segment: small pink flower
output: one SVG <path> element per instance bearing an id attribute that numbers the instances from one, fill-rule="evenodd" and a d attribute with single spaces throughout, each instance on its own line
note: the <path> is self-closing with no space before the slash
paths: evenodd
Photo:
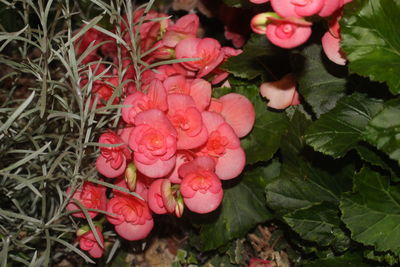
<path id="1" fill-rule="evenodd" d="M 288 49 L 296 47 L 306 42 L 310 37 L 312 32 L 311 27 L 311 23 L 299 20 L 278 19 L 270 17 L 269 20 L 270 22 L 267 26 L 266 31 L 266 35 L 269 40 L 274 44 L 283 48 L 287 48 Z"/>
<path id="2" fill-rule="evenodd" d="M 222 184 L 218 177 L 214 172 L 215 166 L 214 160 L 212 158 L 205 156 L 200 156 L 189 162 L 182 165 L 178 170 L 179 174 L 182 178 L 182 182 L 180 185 L 180 190 L 187 208 L 193 212 L 202 213 L 207 213 L 217 209 L 221 202 L 222 202 L 223 196 Z"/>
<path id="3" fill-rule="evenodd" d="M 227 40 L 231 40 L 232 43 L 235 48 L 241 48 L 245 44 L 246 40 L 244 36 L 238 33 L 231 31 L 225 26 L 224 31 L 224 35 Z"/>
<path id="4" fill-rule="evenodd" d="M 178 43 L 183 40 L 192 37 L 196 37 L 197 32 L 199 25 L 199 17 L 195 14 L 189 14 L 184 16 L 177 20 L 175 24 L 168 27 L 166 32 L 163 38 L 163 43 L 168 47 L 175 48 Z"/>
<path id="5" fill-rule="evenodd" d="M 177 93 L 168 95 L 168 101 L 169 109 L 167 115 L 170 121 L 177 131 L 178 135 L 177 144 L 177 149 L 191 149 L 196 148 L 204 144 L 207 140 L 208 135 L 207 130 L 203 123 L 201 114 L 191 96 L 180 94 L 175 94 Z"/>
<path id="6" fill-rule="evenodd" d="M 175 155 L 176 151 L 177 133 L 175 129 L 166 116 L 162 111 L 156 109 L 152 109 L 141 112 L 137 115 L 135 119 L 136 126 L 130 135 L 129 144 L 130 148 L 134 151 L 134 163 L 138 170 L 147 176 L 154 178 L 158 178 L 167 175 L 174 167 L 176 159 Z"/>
<path id="7" fill-rule="evenodd" d="M 268 99 L 269 101 L 267 105 L 272 108 L 279 109 L 284 109 L 292 105 L 296 105 L 300 103 L 298 94 L 296 88 L 296 83 L 292 74 L 285 75 L 280 81 L 263 83 L 260 87 L 260 94 L 264 97 Z"/>
<path id="8" fill-rule="evenodd" d="M 107 220 L 111 223 L 115 225 L 115 230 L 119 235 L 125 239 L 130 241 L 139 240 L 146 238 L 152 229 L 154 224 L 151 214 L 146 203 L 143 201 L 133 196 L 129 195 L 116 195 L 108 202 L 107 209 L 109 213 L 115 214 L 115 216 L 107 215 Z"/>
<path id="9" fill-rule="evenodd" d="M 88 209 L 92 209 L 105 210 L 107 201 L 106 194 L 106 188 L 103 186 L 97 185 L 89 182 L 85 182 L 82 186 L 75 191 L 70 201 L 66 207 L 67 211 L 80 210 L 79 206 L 74 203 L 73 199 L 79 201 L 84 207 Z M 79 211 L 71 214 L 72 216 L 80 218 L 85 218 L 84 212 Z M 89 216 L 93 218 L 99 213 L 95 211 L 88 211 Z M 69 187 L 66 192 L 68 195 L 70 192 L 72 187 Z"/>
<path id="10" fill-rule="evenodd" d="M 82 235 L 78 236 L 79 245 L 81 249 L 88 252 L 91 257 L 96 258 L 100 258 L 103 256 L 104 252 L 104 238 L 101 230 L 97 225 L 95 228 L 99 237 L 100 237 L 101 245 L 97 242 L 92 231 L 90 230 Z"/>
<path id="11" fill-rule="evenodd" d="M 147 94 L 138 91 L 128 96 L 124 101 L 123 105 L 130 106 L 122 108 L 122 118 L 126 123 L 134 125 L 135 123 L 135 118 L 140 112 L 151 109 L 158 109 L 165 112 L 168 108 L 167 99 L 167 95 L 165 90 L 162 84 L 159 80 L 154 80 L 148 84 L 148 90 Z"/>
<path id="12" fill-rule="evenodd" d="M 273 266 L 271 262 L 271 261 L 255 258 L 251 258 L 249 263 L 249 267 L 271 267 Z"/>
<path id="13" fill-rule="evenodd" d="M 82 54 L 88 49 L 92 42 L 92 47 L 104 41 L 106 36 L 101 32 L 93 28 L 90 28 L 87 32 L 77 39 L 76 43 L 74 45 L 76 48 L 76 53 L 78 56 Z M 87 63 L 91 61 L 92 61 L 94 55 L 95 56 L 96 55 L 98 48 L 94 49 L 92 49 L 92 50 L 84 60 L 83 63 Z M 80 29 L 76 32 L 78 32 L 82 29 Z"/>
<path id="14" fill-rule="evenodd" d="M 240 145 L 240 141 L 231 126 L 225 122 L 224 118 L 218 113 L 206 111 L 202 113 L 203 121 L 206 126 L 209 133 L 209 136 L 206 144 L 199 148 L 198 155 L 210 156 L 216 161 L 215 172 L 218 177 L 223 180 L 231 179 L 237 177 L 242 171 L 245 165 L 246 159 L 244 151 Z"/>
<path id="15" fill-rule="evenodd" d="M 126 161 L 131 158 L 131 154 L 127 146 L 124 142 L 119 136 L 114 133 L 110 131 L 101 135 L 99 141 L 100 144 L 123 144 L 115 147 L 100 147 L 100 154 L 96 162 L 96 167 L 99 172 L 105 176 L 109 178 L 115 178 L 121 175 L 125 171 L 126 165 Z"/>
<path id="16" fill-rule="evenodd" d="M 188 79 L 182 75 L 175 75 L 171 76 L 164 80 L 163 84 L 168 94 L 172 94 L 176 93 L 188 95 L 192 97 L 198 109 L 202 111 L 206 109 L 210 103 L 211 97 L 211 84 L 203 79 Z"/>
<path id="17" fill-rule="evenodd" d="M 322 17 L 326 17 L 330 16 L 341 7 L 343 6 L 344 2 L 343 0 L 325 0 L 325 3 L 318 15 Z"/>
<path id="18" fill-rule="evenodd" d="M 154 180 L 150 187 L 148 191 L 148 203 L 149 207 L 154 213 L 159 214 L 164 214 L 168 213 L 168 211 L 165 206 L 163 201 L 161 189 L 162 184 L 165 179 L 158 179 Z"/>
<path id="19" fill-rule="evenodd" d="M 335 38 L 329 31 L 324 34 L 324 35 L 321 40 L 322 42 L 322 46 L 326 56 L 333 62 L 339 65 L 345 65 L 347 60 L 340 47 L 340 38 Z"/>
<path id="20" fill-rule="evenodd" d="M 225 95 L 218 99 L 214 99 L 211 104 L 209 110 L 220 113 L 225 119 L 228 124 L 232 127 L 239 138 L 246 136 L 250 132 L 253 127 L 255 119 L 255 111 L 253 105 L 245 96 L 235 93 L 230 93 Z"/>
<path id="21" fill-rule="evenodd" d="M 198 38 L 188 38 L 181 41 L 176 47 L 176 59 L 195 58 L 201 58 L 198 60 L 180 63 L 188 69 L 194 71 L 198 71 L 197 77 L 200 78 L 206 75 L 216 68 L 223 60 L 224 58 L 220 43 L 216 40 L 211 38 L 206 38 L 202 39 Z"/>

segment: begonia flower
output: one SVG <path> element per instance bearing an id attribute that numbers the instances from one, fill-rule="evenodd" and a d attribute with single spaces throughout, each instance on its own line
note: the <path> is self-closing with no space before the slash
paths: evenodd
<path id="1" fill-rule="evenodd" d="M 224 119 L 220 114 L 213 112 L 206 111 L 202 113 L 203 121 L 207 128 L 209 136 L 206 144 L 199 148 L 198 155 L 209 156 L 213 158 L 216 161 L 215 172 L 218 177 L 223 180 L 231 179 L 237 177 L 242 171 L 245 165 L 246 159 L 244 151 L 240 145 L 240 141 L 233 129 Z"/>
<path id="2" fill-rule="evenodd" d="M 148 177 L 157 178 L 167 175 L 174 167 L 176 158 L 175 154 L 177 145 L 177 133 L 174 127 L 164 113 L 157 109 L 153 109 L 140 112 L 135 119 L 135 127 L 130 136 L 129 143 L 130 148 L 134 151 L 134 162 L 137 169 Z"/>
<path id="3" fill-rule="evenodd" d="M 75 191 L 70 201 L 66 207 L 67 211 L 72 211 L 77 210 L 77 212 L 71 214 L 72 216 L 80 218 L 85 218 L 84 212 L 80 211 L 80 207 L 74 202 L 74 200 L 78 201 L 83 206 L 88 209 L 92 209 L 105 210 L 107 201 L 106 194 L 106 188 L 102 186 L 89 182 L 85 182 L 82 186 Z M 95 211 L 88 211 L 89 216 L 93 218 L 99 213 Z M 67 196 L 71 191 L 71 186 L 66 190 Z"/>
<path id="4" fill-rule="evenodd" d="M 326 0 L 324 5 L 318 15 L 322 17 L 326 17 L 330 16 L 342 6 L 343 6 L 344 2 L 343 0 Z"/>
<path id="5" fill-rule="evenodd" d="M 119 81 L 118 77 L 112 77 L 108 78 L 105 78 L 104 81 L 95 81 L 93 84 L 92 93 L 92 97 L 91 101 L 95 100 L 96 95 L 98 98 L 97 103 L 97 107 L 100 108 L 100 107 L 104 107 L 111 98 L 114 93 L 115 89 L 119 85 Z M 114 105 L 118 104 L 120 100 L 119 97 L 115 96 L 112 102 L 113 106 Z"/>
<path id="6" fill-rule="evenodd" d="M 224 56 L 224 58 L 222 62 L 208 75 L 213 77 L 211 83 L 213 84 L 217 84 L 221 82 L 226 79 L 229 75 L 229 73 L 228 72 L 221 69 L 220 66 L 227 61 L 230 57 L 240 55 L 243 51 L 240 49 L 235 49 L 231 47 L 222 47 L 221 50 Z"/>
<path id="7" fill-rule="evenodd" d="M 88 29 L 83 35 L 78 38 L 75 43 L 74 46 L 76 49 L 76 54 L 79 56 L 83 54 L 90 46 L 92 43 L 92 49 L 82 62 L 84 64 L 85 64 L 94 60 L 93 59 L 97 58 L 96 55 L 97 51 L 99 47 L 93 49 L 94 46 L 99 44 L 105 40 L 106 36 L 105 34 L 93 28 Z M 77 32 L 81 31 L 83 29 L 79 29 Z"/>
<path id="8" fill-rule="evenodd" d="M 178 184 L 180 184 L 182 180 L 181 180 L 180 176 L 179 178 L 178 170 L 181 165 L 194 159 L 195 156 L 194 153 L 193 153 L 188 150 L 178 150 L 176 154 L 176 163 L 174 169 L 165 177 L 168 179 L 173 183 Z"/>
<path id="9" fill-rule="evenodd" d="M 267 106 L 276 109 L 284 109 L 292 105 L 296 105 L 300 103 L 298 93 L 296 89 L 296 83 L 292 74 L 285 75 L 280 81 L 263 83 L 260 87 L 260 94 L 265 98 L 269 99 Z"/>
<path id="10" fill-rule="evenodd" d="M 139 240 L 146 238 L 152 229 L 154 225 L 153 219 L 146 203 L 142 200 L 133 196 L 129 195 L 117 195 L 110 199 L 107 205 L 107 212 L 112 213 L 106 215 L 107 219 L 110 223 L 115 225 L 115 231 L 123 238 L 130 241 Z"/>
<path id="11" fill-rule="evenodd" d="M 270 22 L 267 26 L 266 31 L 266 35 L 269 40 L 274 44 L 280 47 L 290 49 L 298 46 L 306 42 L 310 37 L 312 32 L 311 27 L 311 23 L 301 20 L 278 19 L 270 17 L 269 20 Z"/>
<path id="12" fill-rule="evenodd" d="M 211 104 L 209 110 L 220 113 L 224 118 L 228 124 L 232 127 L 236 134 L 240 138 L 246 136 L 250 132 L 253 127 L 255 119 L 255 111 L 253 105 L 245 96 L 235 93 L 230 93 L 223 96 L 218 99 L 214 99 Z"/>
<path id="13" fill-rule="evenodd" d="M 175 48 L 178 43 L 183 40 L 191 37 L 195 37 L 199 26 L 199 17 L 195 14 L 189 14 L 182 17 L 175 22 L 175 24 L 171 25 L 167 28 L 162 41 L 164 45 L 168 47 Z"/>
<path id="14" fill-rule="evenodd" d="M 168 213 L 168 211 L 165 206 L 163 200 L 162 196 L 161 189 L 162 184 L 165 179 L 157 179 L 152 182 L 152 183 L 149 188 L 148 193 L 148 205 L 149 207 L 154 213 L 159 214 L 164 214 Z"/>
<path id="15" fill-rule="evenodd" d="M 126 165 L 126 161 L 131 158 L 131 153 L 127 146 L 121 138 L 116 134 L 110 131 L 101 135 L 99 139 L 99 144 L 106 144 L 115 145 L 120 144 L 122 145 L 109 147 L 105 146 L 100 146 L 100 154 L 96 162 L 96 167 L 99 172 L 105 176 L 109 178 L 115 178 L 121 175 L 125 171 Z"/>
<path id="16" fill-rule="evenodd" d="M 271 5 L 274 11 L 282 17 L 290 18 L 291 17 L 298 17 L 298 18 L 302 17 L 311 16 L 319 13 L 324 6 L 325 6 L 327 1 L 328 2 L 332 0 L 276 0 L 271 0 Z"/>
<path id="17" fill-rule="evenodd" d="M 178 170 L 179 174 L 182 178 L 182 182 L 180 185 L 180 190 L 186 207 L 190 210 L 197 213 L 207 213 L 217 209 L 222 201 L 223 195 L 222 185 L 214 171 L 215 169 L 215 164 L 213 159 L 207 156 L 200 156 L 189 162 L 182 165 Z"/>
<path id="18" fill-rule="evenodd" d="M 198 71 L 197 77 L 200 78 L 206 75 L 216 68 L 223 60 L 224 58 L 220 43 L 216 40 L 211 38 L 187 38 L 178 43 L 176 47 L 176 59 L 197 58 L 201 59 L 197 60 L 185 62 L 180 63 L 188 69 L 194 71 Z"/>
<path id="19" fill-rule="evenodd" d="M 210 103 L 211 97 L 211 93 L 212 89 L 210 83 L 203 79 L 188 79 L 182 75 L 175 75 L 168 78 L 164 80 L 163 84 L 168 94 L 172 94 L 177 93 L 188 95 L 192 97 L 198 109 L 202 111 L 206 109 Z"/>
<path id="20" fill-rule="evenodd" d="M 103 256 L 104 252 L 104 238 L 101 230 L 100 227 L 96 226 L 95 228 L 100 239 L 101 243 L 101 245 L 98 243 L 92 231 L 90 230 L 81 235 L 77 234 L 78 236 L 78 240 L 80 248 L 81 249 L 88 252 L 91 257 L 96 258 L 100 258 Z"/>
<path id="21" fill-rule="evenodd" d="M 191 149 L 196 148 L 204 144 L 207 140 L 208 135 L 207 130 L 203 123 L 201 113 L 196 106 L 195 102 L 189 95 L 179 94 L 168 94 L 168 105 L 169 107 L 167 115 L 170 121 L 175 128 L 178 134 L 177 145 L 177 149 Z"/>
<path id="22" fill-rule="evenodd" d="M 347 60 L 340 47 L 340 38 L 336 38 L 328 31 L 323 35 L 322 40 L 321 38 L 323 50 L 326 56 L 333 62 L 339 65 L 345 65 Z"/>
<path id="23" fill-rule="evenodd" d="M 129 106 L 122 108 L 122 118 L 126 123 L 134 125 L 135 123 L 135 118 L 140 112 L 151 109 L 158 109 L 165 112 L 168 108 L 167 99 L 167 94 L 160 80 L 153 80 L 149 85 L 147 95 L 140 91 L 134 93 L 125 98 L 123 105 Z"/>

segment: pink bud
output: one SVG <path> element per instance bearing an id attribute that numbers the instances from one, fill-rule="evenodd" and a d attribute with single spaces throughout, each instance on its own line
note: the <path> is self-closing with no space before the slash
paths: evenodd
<path id="1" fill-rule="evenodd" d="M 125 181 L 130 191 L 134 191 L 136 186 L 136 177 L 137 179 L 136 172 L 136 168 L 134 164 L 133 163 L 129 163 L 128 166 L 125 171 Z"/>
<path id="2" fill-rule="evenodd" d="M 266 35 L 269 40 L 274 44 L 283 48 L 288 48 L 288 49 L 296 47 L 306 42 L 310 36 L 312 32 L 310 25 L 312 24 L 306 23 L 303 20 L 300 25 L 299 21 L 291 20 L 278 19 L 270 18 L 271 22 L 267 27 Z"/>

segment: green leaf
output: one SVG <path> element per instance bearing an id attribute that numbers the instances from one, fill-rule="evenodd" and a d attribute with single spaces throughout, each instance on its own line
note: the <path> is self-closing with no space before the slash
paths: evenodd
<path id="1" fill-rule="evenodd" d="M 315 150 L 336 158 L 343 157 L 346 153 L 348 151 L 355 147 L 361 138 L 361 135 L 368 123 L 372 118 L 382 107 L 382 103 L 377 100 L 368 98 L 364 95 L 358 94 L 353 94 L 353 95 L 343 98 L 337 103 L 336 107 L 329 112 L 321 116 L 317 121 L 313 123 L 307 131 L 305 137 L 307 144 L 313 147 Z"/>
<path id="2" fill-rule="evenodd" d="M 388 158 L 387 155 L 368 144 L 366 143 L 360 142 L 355 148 L 360 157 L 365 161 L 375 166 L 381 167 L 383 169 L 390 171 L 392 170 L 390 166 L 384 158 Z"/>
<path id="3" fill-rule="evenodd" d="M 341 246 L 343 243 L 343 247 L 348 248 L 349 239 L 340 227 L 341 223 L 339 216 L 339 212 L 336 206 L 326 203 L 320 203 L 309 207 L 297 210 L 284 216 L 283 218 L 287 224 L 303 238 L 303 239 L 317 243 L 321 246 L 328 246 L 332 244 Z"/>
<path id="4" fill-rule="evenodd" d="M 252 131 L 246 137 L 241 140 L 241 144 L 246 153 L 246 160 L 247 164 L 253 164 L 262 161 L 266 161 L 270 160 L 279 147 L 282 136 L 286 132 L 288 125 L 288 118 L 284 112 L 277 112 L 268 110 L 265 102 L 261 98 L 259 94 L 259 89 L 256 85 L 247 82 L 230 79 L 234 92 L 244 95 L 253 103 L 256 114 L 256 120 Z"/>
<path id="5" fill-rule="evenodd" d="M 353 176 L 354 170 L 351 165 L 344 165 L 342 163 L 331 160 L 325 163 L 324 159 L 319 159 L 315 165 L 311 161 L 307 161 L 302 156 L 303 152 L 304 142 L 302 135 L 310 123 L 298 110 L 292 117 L 287 135 L 283 139 L 282 147 L 283 163 L 280 176 L 267 185 L 267 204 L 279 214 L 284 214 L 322 202 L 329 202 L 337 205 L 342 193 L 351 190 L 351 177 Z M 325 170 L 320 168 L 325 167 Z"/>
<path id="6" fill-rule="evenodd" d="M 384 109 L 373 118 L 369 123 L 365 130 L 363 135 L 366 141 L 367 141 L 389 155 L 389 157 L 397 161 L 398 164 L 400 164 L 400 101 L 398 100 L 389 103 L 385 105 Z"/>
<path id="7" fill-rule="evenodd" d="M 320 45 L 314 44 L 303 49 L 300 54 L 294 56 L 292 64 L 299 83 L 298 89 L 300 93 L 318 117 L 335 107 L 336 102 L 345 95 L 347 70 L 326 59 Z"/>
<path id="8" fill-rule="evenodd" d="M 242 179 L 239 184 L 224 190 L 224 198 L 216 221 L 210 222 L 201 226 L 200 233 L 200 248 L 203 250 L 213 250 L 225 244 L 231 240 L 237 238 L 244 236 L 249 230 L 257 224 L 265 221 L 273 217 L 265 205 L 264 187 L 269 180 L 279 174 L 279 162 L 274 162 L 266 167 L 259 167 L 253 170 L 244 172 L 239 179 Z"/>
<path id="9" fill-rule="evenodd" d="M 397 253 L 400 252 L 400 227 L 400 190 L 399 186 L 390 186 L 390 179 L 382 176 L 378 173 L 367 168 L 363 168 L 354 178 L 354 189 L 355 193 L 348 193 L 343 196 L 340 206 L 342 213 L 342 220 L 350 230 L 352 238 L 356 241 L 367 245 L 371 245 L 375 246 L 376 250 L 381 251 L 391 250 Z"/>
<path id="10" fill-rule="evenodd" d="M 364 257 L 371 260 L 382 262 L 386 263 L 391 266 L 395 265 L 396 263 L 398 264 L 400 260 L 399 256 L 397 256 L 390 252 L 386 253 L 384 252 L 380 252 L 373 250 L 366 250 L 368 251 L 364 252 Z"/>
<path id="11" fill-rule="evenodd" d="M 311 262 L 304 264 L 304 267 L 336 267 L 340 266 L 347 267 L 358 267 L 377 266 L 375 265 L 370 265 L 364 262 L 362 257 L 359 254 L 347 253 L 344 255 L 340 256 L 321 259 Z"/>
<path id="12" fill-rule="evenodd" d="M 347 5 L 341 23 L 342 47 L 347 55 L 350 71 L 370 78 L 372 81 L 386 82 L 393 94 L 400 94 L 400 82 L 398 75 L 400 72 L 400 33 L 399 29 L 400 21 L 400 0 L 359 0 Z"/>
<path id="13" fill-rule="evenodd" d="M 264 61 L 267 61 L 266 56 L 276 56 L 283 51 L 269 43 L 264 35 L 256 35 L 254 34 L 248 42 L 243 49 L 243 53 L 237 56 L 229 58 L 222 66 L 222 70 L 223 69 L 229 72 L 235 76 L 239 78 L 252 79 L 264 74 L 268 69 Z"/>

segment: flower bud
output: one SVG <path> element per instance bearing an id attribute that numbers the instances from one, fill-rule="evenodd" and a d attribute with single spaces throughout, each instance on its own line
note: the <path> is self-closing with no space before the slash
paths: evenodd
<path id="1" fill-rule="evenodd" d="M 134 164 L 133 163 L 129 163 L 125 171 L 125 180 L 128 187 L 130 191 L 134 191 L 136 187 L 136 178 L 137 180 L 136 172 L 136 168 Z"/>

